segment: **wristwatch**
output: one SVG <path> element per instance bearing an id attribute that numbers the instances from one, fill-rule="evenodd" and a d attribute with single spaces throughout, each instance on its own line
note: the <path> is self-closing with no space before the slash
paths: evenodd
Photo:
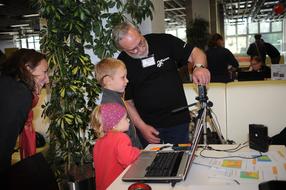
<path id="1" fill-rule="evenodd" d="M 204 68 L 206 67 L 202 64 L 195 64 L 193 67 L 193 69 L 198 68 Z"/>

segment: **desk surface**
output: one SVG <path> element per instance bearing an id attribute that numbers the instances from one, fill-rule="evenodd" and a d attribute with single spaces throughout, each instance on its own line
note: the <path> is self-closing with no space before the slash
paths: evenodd
<path id="1" fill-rule="evenodd" d="M 286 150 L 285 146 L 275 145 L 271 145 L 267 153 L 263 153 L 263 155 L 267 155 L 272 161 L 255 159 L 257 162 L 253 161 L 254 159 L 244 159 L 235 157 L 233 158 L 225 158 L 217 159 L 207 158 L 211 164 L 206 164 L 205 159 L 200 156 L 201 148 L 196 151 L 197 157 L 194 161 L 185 181 L 177 183 L 173 189 L 169 183 L 148 183 L 153 190 L 171 189 L 182 190 L 189 188 L 200 190 L 209 190 L 207 189 L 218 190 L 228 189 L 237 190 L 235 189 L 253 190 L 258 189 L 258 185 L 260 182 L 267 181 L 272 178 L 282 180 L 286 180 Z M 249 156 L 258 155 L 259 152 L 252 150 L 247 147 L 245 147 L 234 153 L 227 153 L 227 152 L 207 150 L 203 152 L 203 155 L 216 157 L 235 156 L 239 155 L 248 157 Z M 110 190 L 127 189 L 133 183 L 129 182 L 123 182 L 121 179 L 128 168 L 107 188 Z M 226 160 L 241 160 L 241 168 L 228 168 L 222 167 L 220 163 L 224 162 Z M 259 179 L 241 178 L 241 172 L 250 171 L 250 169 L 259 173 Z M 209 145 L 212 147 L 218 149 L 230 149 L 235 147 L 238 145 Z M 148 145 L 145 150 L 149 150 L 160 145 Z M 232 175 L 237 177 L 222 177 L 225 176 L 232 176 Z M 218 175 L 221 171 L 224 175 Z M 229 178 L 234 178 L 238 180 L 232 180 Z M 277 175 L 272 174 L 272 172 L 276 173 Z M 253 164 L 256 164 L 256 168 Z"/>

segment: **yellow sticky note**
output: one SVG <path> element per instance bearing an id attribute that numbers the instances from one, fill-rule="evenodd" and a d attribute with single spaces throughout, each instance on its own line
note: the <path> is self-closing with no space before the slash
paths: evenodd
<path id="1" fill-rule="evenodd" d="M 278 173 L 277 167 L 273 166 L 272 169 L 272 173 L 275 175 L 279 174 Z"/>
<path id="2" fill-rule="evenodd" d="M 241 168 L 242 161 L 240 160 L 223 160 L 222 167 L 238 168 Z"/>
<path id="3" fill-rule="evenodd" d="M 241 179 L 242 178 L 251 179 L 259 179 L 259 172 L 251 171 L 241 171 L 240 174 Z"/>

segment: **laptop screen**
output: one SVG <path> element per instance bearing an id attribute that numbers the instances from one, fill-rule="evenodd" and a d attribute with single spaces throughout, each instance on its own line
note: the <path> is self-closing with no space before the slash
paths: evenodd
<path id="1" fill-rule="evenodd" d="M 264 80 L 265 76 L 266 75 L 262 72 L 238 72 L 238 76 L 237 77 L 238 81 L 249 81 Z"/>

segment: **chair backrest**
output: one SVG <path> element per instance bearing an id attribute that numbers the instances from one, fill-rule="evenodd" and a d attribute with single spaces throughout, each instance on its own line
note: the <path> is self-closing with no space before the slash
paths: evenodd
<path id="1" fill-rule="evenodd" d="M 58 185 L 55 177 L 46 160 L 42 154 L 43 153 L 38 153 L 19 162 L 15 163 L 17 164 L 12 165 L 11 169 L 8 174 L 9 180 L 10 189 L 13 190 L 25 189 L 34 190 L 59 190 Z"/>

